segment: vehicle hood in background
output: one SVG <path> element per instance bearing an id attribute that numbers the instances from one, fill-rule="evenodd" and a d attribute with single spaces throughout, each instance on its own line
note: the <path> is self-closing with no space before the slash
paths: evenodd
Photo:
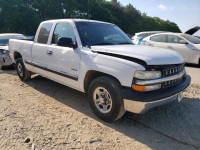
<path id="1" fill-rule="evenodd" d="M 195 33 L 199 30 L 200 30 L 200 27 L 199 26 L 195 26 L 197 27 L 194 27 L 185 32 L 185 34 L 193 35 Z"/>
<path id="2" fill-rule="evenodd" d="M 4 50 L 8 50 L 8 46 L 0 46 L 0 50 L 3 49 Z"/>
<path id="3" fill-rule="evenodd" d="M 199 51 L 200 49 L 200 44 L 195 44 L 195 46 Z"/>
<path id="4" fill-rule="evenodd" d="M 173 64 L 177 64 L 184 63 L 184 61 L 181 55 L 174 51 L 169 50 L 165 49 L 147 46 L 127 45 L 111 45 L 107 46 L 91 46 L 91 50 L 98 53 L 99 52 L 103 54 L 116 54 L 119 56 L 125 56 L 130 57 L 141 60 L 147 63 L 147 65 L 162 65 Z M 118 56 L 114 56 L 112 57 L 116 57 Z M 122 58 L 125 59 L 127 58 Z"/>

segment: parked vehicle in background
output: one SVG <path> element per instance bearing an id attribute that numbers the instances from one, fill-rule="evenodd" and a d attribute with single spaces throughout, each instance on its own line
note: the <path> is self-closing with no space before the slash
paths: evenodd
<path id="1" fill-rule="evenodd" d="M 26 36 L 27 39 L 25 40 L 34 41 L 35 36 Z"/>
<path id="2" fill-rule="evenodd" d="M 100 118 L 105 121 L 111 122 L 116 120 L 123 116 L 126 111 L 137 113 L 144 113 L 148 110 L 154 107 L 174 101 L 182 99 L 182 91 L 189 86 L 191 80 L 190 76 L 186 75 L 183 58 L 176 52 L 158 48 L 141 46 L 135 46 L 124 32 L 120 28 L 113 24 L 98 21 L 77 19 L 64 19 L 60 20 L 53 20 L 42 22 L 37 31 L 34 42 L 30 41 L 14 40 L 10 40 L 9 48 L 12 60 L 16 63 L 16 67 L 19 78 L 23 81 L 30 79 L 32 72 L 36 73 L 55 81 L 73 88 L 80 91 L 88 94 L 89 100 L 94 113 Z"/>
<path id="3" fill-rule="evenodd" d="M 133 39 L 131 39 L 135 45 L 144 45 L 139 42 L 143 41 L 141 40 L 148 36 L 159 33 L 163 33 L 165 31 L 145 31 L 147 32 L 143 32 L 135 33 L 134 37 L 131 38 Z"/>
<path id="4" fill-rule="evenodd" d="M 185 34 L 193 35 L 194 34 L 198 31 L 200 30 L 200 27 L 198 26 L 196 26 L 186 31 Z"/>
<path id="5" fill-rule="evenodd" d="M 142 40 L 146 41 L 145 42 L 144 45 L 157 47 L 166 48 L 180 53 L 183 57 L 186 63 L 196 64 L 200 64 L 200 39 L 194 36 L 188 34 L 178 33 L 159 33 L 161 34 L 157 34 L 149 36 Z"/>
<path id="6" fill-rule="evenodd" d="M 0 69 L 4 69 L 4 68 L 12 65 L 13 63 L 9 55 L 8 46 L 9 40 L 12 39 L 26 39 L 26 37 L 24 35 L 20 34 L 13 33 L 10 33 L 6 34 L 0 34 Z"/>
<path id="7" fill-rule="evenodd" d="M 134 36 L 130 34 L 127 34 L 127 35 L 131 40 L 133 43 L 133 38 Z"/>
<path id="8" fill-rule="evenodd" d="M 198 30 L 199 32 L 200 28 L 199 26 L 196 26 L 186 31 L 185 34 L 188 34 L 193 35 L 198 38 L 200 39 L 200 37 L 193 34 L 195 34 Z"/>

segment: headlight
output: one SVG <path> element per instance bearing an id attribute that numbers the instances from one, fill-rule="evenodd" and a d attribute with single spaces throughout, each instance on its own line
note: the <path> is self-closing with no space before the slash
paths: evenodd
<path id="1" fill-rule="evenodd" d="M 161 77 L 162 76 L 161 71 L 136 71 L 134 75 L 134 78 L 141 79 L 145 79 L 143 80 L 150 79 L 156 79 Z"/>

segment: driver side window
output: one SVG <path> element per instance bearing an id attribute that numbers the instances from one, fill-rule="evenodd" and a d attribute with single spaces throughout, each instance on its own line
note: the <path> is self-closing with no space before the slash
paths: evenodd
<path id="1" fill-rule="evenodd" d="M 70 24 L 66 23 L 58 23 L 55 28 L 52 39 L 52 44 L 56 44 L 57 46 L 58 40 L 60 37 L 64 37 L 71 38 L 74 43 L 75 43 L 76 40 L 75 37 L 73 30 L 73 29 Z"/>

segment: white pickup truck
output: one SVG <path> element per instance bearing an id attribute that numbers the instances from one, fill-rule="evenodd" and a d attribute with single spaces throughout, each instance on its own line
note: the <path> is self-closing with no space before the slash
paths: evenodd
<path id="1" fill-rule="evenodd" d="M 125 33 L 116 25 L 104 22 L 90 20 L 74 19 L 63 19 L 61 20 L 55 20 L 45 21 L 41 23 L 37 31 L 34 42 L 33 41 L 9 40 L 9 47 L 11 59 L 16 63 L 16 69 L 19 77 L 23 82 L 31 78 L 32 73 L 36 73 L 77 90 L 88 94 L 89 100 L 94 113 L 100 118 L 105 121 L 111 122 L 121 118 L 126 111 L 137 113 L 144 113 L 148 110 L 154 107 L 174 101 L 182 100 L 182 91 L 189 86 L 191 80 L 190 76 L 186 75 L 183 58 L 176 52 L 160 48 L 140 46 L 135 46 Z"/>

